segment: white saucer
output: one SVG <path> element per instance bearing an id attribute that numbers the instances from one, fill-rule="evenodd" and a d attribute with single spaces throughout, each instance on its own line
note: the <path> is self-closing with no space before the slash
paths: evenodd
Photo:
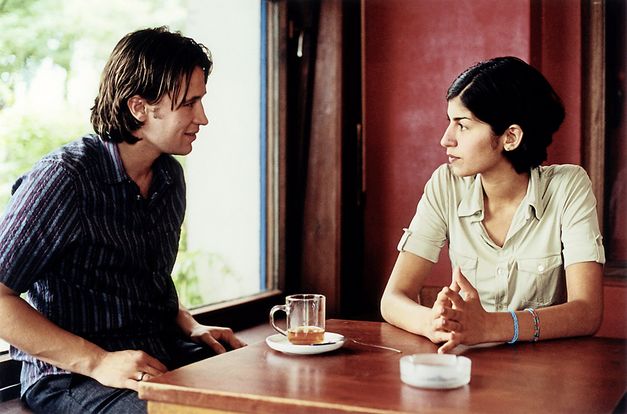
<path id="1" fill-rule="evenodd" d="M 266 342 L 270 348 L 284 353 L 304 355 L 318 354 L 332 351 L 341 348 L 345 342 L 344 336 L 336 333 L 325 332 L 324 337 L 324 342 L 320 344 L 304 345 L 295 345 L 290 343 L 285 335 L 279 334 L 271 335 L 266 338 Z"/>

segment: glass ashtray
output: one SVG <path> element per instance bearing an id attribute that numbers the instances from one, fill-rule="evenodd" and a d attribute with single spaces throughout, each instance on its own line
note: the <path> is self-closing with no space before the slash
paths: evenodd
<path id="1" fill-rule="evenodd" d="M 460 387 L 469 383 L 471 375 L 471 360 L 467 357 L 448 354 L 414 354 L 405 356 L 400 359 L 400 370 L 401 380 L 405 383 L 411 386 L 423 388 L 438 389 L 448 389 Z"/>

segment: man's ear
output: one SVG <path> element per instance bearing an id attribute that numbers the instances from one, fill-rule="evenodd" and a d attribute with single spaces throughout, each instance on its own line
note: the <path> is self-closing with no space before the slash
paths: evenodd
<path id="1" fill-rule="evenodd" d="M 134 95 L 126 101 L 129 109 L 131 113 L 138 121 L 142 122 L 146 121 L 148 110 L 145 99 L 144 99 L 138 95 Z"/>
<path id="2" fill-rule="evenodd" d="M 523 135 L 523 130 L 518 124 L 514 124 L 509 126 L 506 130 L 503 135 L 504 139 L 503 143 L 503 147 L 505 151 L 510 151 L 515 150 L 519 146 L 522 141 Z"/>

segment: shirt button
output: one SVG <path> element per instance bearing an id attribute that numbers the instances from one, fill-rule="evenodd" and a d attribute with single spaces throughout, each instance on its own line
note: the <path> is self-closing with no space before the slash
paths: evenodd
<path id="1" fill-rule="evenodd" d="M 545 269 L 546 268 L 542 265 L 538 265 L 537 269 L 539 272 L 543 272 Z"/>
<path id="2" fill-rule="evenodd" d="M 136 197 L 136 200 L 139 201 L 140 201 L 142 197 L 140 197 L 142 196 L 138 194 Z"/>
<path id="3" fill-rule="evenodd" d="M 504 274 L 504 270 L 502 268 L 498 268 L 497 271 L 497 275 L 499 276 L 503 276 Z"/>

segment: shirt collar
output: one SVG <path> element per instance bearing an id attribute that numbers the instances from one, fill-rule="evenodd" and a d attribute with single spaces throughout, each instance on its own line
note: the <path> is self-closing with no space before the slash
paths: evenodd
<path id="1" fill-rule="evenodd" d="M 478 174 L 471 178 L 464 178 L 465 182 L 467 179 L 469 191 L 462 198 L 458 208 L 458 217 L 466 217 L 475 216 L 475 221 L 479 221 L 483 220 L 483 212 L 484 208 L 483 199 L 483 190 L 481 182 L 480 174 Z"/>
<path id="2" fill-rule="evenodd" d="M 106 172 L 105 181 L 109 183 L 119 183 L 124 181 L 128 179 L 127 175 L 122 162 L 117 143 L 110 141 L 105 141 L 101 139 L 105 150 L 109 156 L 110 162 L 105 163 L 105 170 Z"/>
<path id="3" fill-rule="evenodd" d="M 474 222 L 483 220 L 484 214 L 483 191 L 481 180 L 481 175 L 477 174 L 474 178 L 466 178 L 469 182 L 469 190 L 462 198 L 458 208 L 458 217 L 466 217 L 475 216 Z M 544 213 L 544 205 L 541 192 L 541 172 L 540 168 L 533 168 L 530 173 L 530 177 L 526 195 L 522 202 L 528 205 L 527 212 L 527 218 L 531 211 L 539 221 Z"/>
<path id="4" fill-rule="evenodd" d="M 527 194 L 525 199 L 529 206 L 529 210 L 527 211 L 532 211 L 537 219 L 540 220 L 543 215 L 545 207 L 542 197 L 542 186 L 541 167 L 531 169 L 530 176 L 528 187 Z"/>

